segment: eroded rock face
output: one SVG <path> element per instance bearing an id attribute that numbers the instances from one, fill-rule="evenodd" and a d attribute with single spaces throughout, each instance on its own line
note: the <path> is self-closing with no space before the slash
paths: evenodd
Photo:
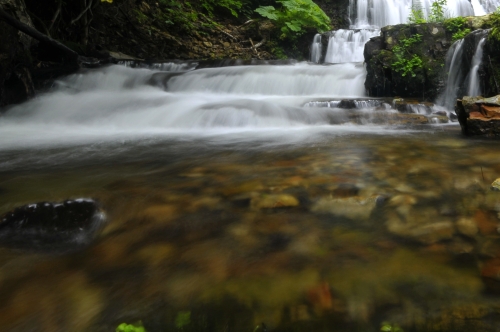
<path id="1" fill-rule="evenodd" d="M 71 251 L 79 249 L 89 244 L 105 222 L 105 216 L 95 201 L 90 199 L 76 199 L 58 203 L 40 202 L 19 207 L 5 214 L 0 221 L 0 246 L 18 249 L 23 249 L 41 251 Z"/>
<path id="2" fill-rule="evenodd" d="M 455 110 L 457 114 L 462 130 L 465 135 L 481 135 L 491 137 L 500 137 L 500 95 L 489 98 L 477 97 L 472 97 L 466 96 L 459 100 L 457 102 Z"/>

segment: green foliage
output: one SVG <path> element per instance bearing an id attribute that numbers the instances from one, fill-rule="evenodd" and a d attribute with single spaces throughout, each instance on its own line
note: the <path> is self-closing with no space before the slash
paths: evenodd
<path id="1" fill-rule="evenodd" d="M 429 22 L 443 22 L 446 18 L 445 8 L 447 1 L 445 0 L 434 0 L 434 1 L 431 6 L 431 12 L 429 18 Z"/>
<path id="2" fill-rule="evenodd" d="M 321 32 L 326 31 L 330 29 L 330 18 L 311 0 L 282 0 L 284 1 L 276 1 L 281 4 L 281 8 L 276 8 L 273 6 L 262 6 L 256 9 L 255 11 L 264 17 L 276 22 L 282 33 L 281 38 L 287 38 L 291 39 L 304 33 L 306 28 L 313 28 Z"/>
<path id="3" fill-rule="evenodd" d="M 455 18 L 451 18 L 444 21 L 444 25 L 446 29 L 452 33 L 452 41 L 455 41 L 463 38 L 472 31 L 468 28 L 467 19 L 463 17 L 457 17 Z"/>
<path id="4" fill-rule="evenodd" d="M 197 13 L 193 11 L 189 2 L 186 2 L 183 6 L 183 4 L 177 1 L 173 0 L 160 0 L 159 2 L 161 6 L 161 13 L 158 17 L 159 20 L 168 25 L 174 26 L 181 30 L 190 30 L 194 29 L 194 22 L 198 19 Z"/>
<path id="5" fill-rule="evenodd" d="M 408 18 L 408 23 L 413 24 L 419 24 L 426 23 L 426 19 L 425 19 L 422 7 L 420 0 L 413 0 L 412 4 L 411 13 L 409 17 Z"/>
<path id="6" fill-rule="evenodd" d="M 392 324 L 388 322 L 383 322 L 381 327 L 380 331 L 385 332 L 404 332 L 402 328 L 398 325 L 396 324 Z"/>
<path id="7" fill-rule="evenodd" d="M 183 328 L 191 323 L 191 312 L 189 311 L 183 311 L 178 313 L 175 319 L 175 324 L 178 329 L 183 329 Z"/>
<path id="8" fill-rule="evenodd" d="M 195 6 L 190 1 L 167 0 L 159 0 L 161 11 L 155 18 L 155 19 L 176 29 L 187 31 L 197 30 L 199 33 L 199 28 L 213 29 L 217 25 L 212 19 L 214 16 L 214 11 L 218 8 L 226 8 L 233 16 L 237 17 L 239 9 L 242 7 L 242 0 L 203 0 L 197 1 Z"/>
<path id="9" fill-rule="evenodd" d="M 146 332 L 145 328 L 141 325 L 143 324 L 136 325 L 123 323 L 116 328 L 116 332 Z"/>
<path id="10" fill-rule="evenodd" d="M 415 24 L 420 24 L 428 22 L 444 22 L 446 18 L 445 8 L 448 0 L 434 0 L 431 6 L 431 12 L 427 21 L 425 18 L 420 0 L 413 0 L 412 5 L 411 13 L 408 19 L 408 23 Z"/>
<path id="11" fill-rule="evenodd" d="M 415 70 L 423 67 L 423 62 L 421 58 L 417 55 L 410 52 L 410 48 L 416 43 L 421 42 L 423 36 L 419 34 L 416 34 L 411 37 L 400 40 L 398 44 L 394 46 L 392 50 L 394 55 L 395 55 L 396 59 L 391 65 L 393 69 L 397 72 L 401 72 L 401 75 L 404 77 L 410 73 L 412 77 L 416 76 Z"/>
<path id="12" fill-rule="evenodd" d="M 226 9 L 230 11 L 233 16 L 238 17 L 238 12 L 241 8 L 243 4 L 240 0 L 200 0 L 199 2 L 202 7 L 206 10 L 210 17 L 213 17 L 213 13 L 215 8 L 217 7 L 221 7 Z"/>
<path id="13" fill-rule="evenodd" d="M 139 10 L 137 9 L 135 9 L 136 16 L 137 20 L 140 24 L 143 24 L 147 22 L 148 18 L 146 15 Z"/>
<path id="14" fill-rule="evenodd" d="M 491 26 L 491 30 L 488 37 L 489 41 L 493 42 L 494 43 L 500 43 L 500 7 L 498 7 L 495 12 L 490 15 L 489 22 Z"/>

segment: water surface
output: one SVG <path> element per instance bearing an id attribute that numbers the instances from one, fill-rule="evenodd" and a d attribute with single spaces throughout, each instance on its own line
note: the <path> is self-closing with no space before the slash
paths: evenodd
<path id="1" fill-rule="evenodd" d="M 150 138 L 67 146 L 5 149 L 1 152 L 0 177 L 0 208 L 3 213 L 17 206 L 37 201 L 58 201 L 69 198 L 92 197 L 101 203 L 110 221 L 92 245 L 81 252 L 55 255 L 0 249 L 0 324 L 7 331 L 112 331 L 119 323 L 142 321 L 149 331 L 357 331 L 378 331 L 383 321 L 401 325 L 407 331 L 445 331 L 496 330 L 500 302 L 483 283 L 480 270 L 498 254 L 497 212 L 500 194 L 489 191 L 489 185 L 500 172 L 500 149 L 495 142 L 462 138 L 456 125 L 427 127 L 423 130 L 355 130 L 295 131 L 296 140 L 280 140 L 281 135 L 250 138 L 242 133 L 202 137 Z M 179 326 L 179 318 L 189 315 L 188 325 Z M 464 231 L 464 221 L 473 227 Z"/>

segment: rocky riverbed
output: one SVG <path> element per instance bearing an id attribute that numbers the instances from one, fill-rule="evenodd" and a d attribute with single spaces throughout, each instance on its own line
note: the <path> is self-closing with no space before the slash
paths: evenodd
<path id="1" fill-rule="evenodd" d="M 280 141 L 220 142 L 213 138 L 181 140 L 173 142 L 152 140 L 88 146 L 83 149 L 59 148 L 37 151 L 35 164 L 30 157 L 35 151 L 3 152 L 0 174 L 1 213 L 31 202 L 91 197 L 100 203 L 109 220 L 104 229 L 89 247 L 63 254 L 0 249 L 0 324 L 7 331 L 112 331 L 119 323 L 141 321 L 148 331 L 264 331 L 331 331 L 332 325 L 340 330 L 378 331 L 383 321 L 401 326 L 405 331 L 495 331 L 500 319 L 499 279 L 500 261 L 499 223 L 500 193 L 489 188 L 500 173 L 500 150 L 493 141 L 463 139 L 456 124 L 419 131 L 387 131 L 383 134 L 342 132 L 323 134 L 293 146 Z"/>

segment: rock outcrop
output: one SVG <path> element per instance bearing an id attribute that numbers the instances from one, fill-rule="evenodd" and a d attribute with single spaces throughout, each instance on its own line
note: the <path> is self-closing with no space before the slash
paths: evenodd
<path id="1" fill-rule="evenodd" d="M 500 137 L 500 95 L 488 98 L 478 97 L 472 97 L 466 96 L 458 100 L 456 106 L 455 110 L 463 132 L 466 135 L 482 135 L 490 137 Z"/>
<path id="2" fill-rule="evenodd" d="M 384 27 L 381 31 L 381 36 L 373 38 L 365 45 L 364 55 L 367 69 L 367 77 L 364 83 L 370 97 L 389 97 L 394 96 L 416 98 L 428 100 L 434 100 L 438 95 L 444 85 L 442 74 L 445 60 L 446 53 L 452 43 L 451 38 L 442 24 L 436 23 L 413 25 L 404 24 Z M 416 54 L 422 61 L 421 65 L 414 67 L 413 72 L 405 74 L 401 71 L 395 70 L 394 63 L 398 60 L 394 52 L 394 47 L 417 35 L 421 36 L 419 41 L 412 44 L 405 53 L 405 58 Z"/>

